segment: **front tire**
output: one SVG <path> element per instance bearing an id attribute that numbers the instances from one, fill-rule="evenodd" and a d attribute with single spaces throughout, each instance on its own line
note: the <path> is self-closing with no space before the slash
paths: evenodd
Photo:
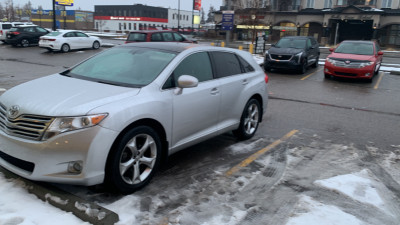
<path id="1" fill-rule="evenodd" d="M 262 111 L 260 104 L 256 99 L 252 99 L 250 100 L 249 100 L 245 107 L 241 117 L 240 124 L 238 129 L 233 131 L 233 134 L 240 140 L 246 140 L 252 138 L 256 132 L 260 121 L 261 121 Z"/>
<path id="2" fill-rule="evenodd" d="M 153 128 L 146 126 L 138 126 L 127 132 L 117 144 L 110 154 L 107 162 L 106 173 L 106 182 L 112 189 L 125 194 L 134 192 L 149 183 L 149 182 L 159 167 L 161 159 L 161 141 L 159 135 Z"/>
<path id="3" fill-rule="evenodd" d="M 307 67 L 307 62 L 308 62 L 306 58 L 305 58 L 303 63 L 299 69 L 300 74 L 302 74 L 306 73 Z"/>
<path id="4" fill-rule="evenodd" d="M 100 43 L 97 41 L 95 41 L 92 46 L 93 49 L 99 49 L 100 47 Z"/>
<path id="5" fill-rule="evenodd" d="M 313 68 L 317 68 L 319 64 L 319 56 L 316 58 L 316 62 L 313 64 L 312 65 Z"/>

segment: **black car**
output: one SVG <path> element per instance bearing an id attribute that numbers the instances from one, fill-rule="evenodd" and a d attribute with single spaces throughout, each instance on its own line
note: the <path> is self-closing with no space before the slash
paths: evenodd
<path id="1" fill-rule="evenodd" d="M 302 74 L 306 72 L 307 68 L 310 66 L 317 67 L 319 59 L 320 54 L 318 42 L 316 41 L 314 37 L 296 36 L 288 36 L 282 38 L 267 51 L 266 52 L 264 62 L 264 68 L 267 72 L 272 69 L 283 69 L 296 70 Z"/>
<path id="2" fill-rule="evenodd" d="M 49 31 L 41 27 L 34 25 L 22 25 L 20 26 L 12 27 L 7 33 L 6 43 L 10 44 L 14 46 L 20 45 L 23 47 L 27 47 L 32 44 L 38 44 L 40 36 L 42 36 L 48 33 L 49 33 Z"/>

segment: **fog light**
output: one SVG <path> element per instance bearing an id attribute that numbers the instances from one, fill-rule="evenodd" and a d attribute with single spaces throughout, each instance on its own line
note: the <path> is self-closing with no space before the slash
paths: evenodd
<path id="1" fill-rule="evenodd" d="M 325 72 L 329 72 L 329 68 L 328 70 L 326 67 Z"/>
<path id="2" fill-rule="evenodd" d="M 371 73 L 366 73 L 365 75 L 366 77 L 371 75 L 369 74 Z"/>
<path id="3" fill-rule="evenodd" d="M 81 161 L 72 161 L 74 162 L 69 162 L 68 167 L 68 172 L 71 173 L 78 174 L 82 172 L 83 165 L 82 167 L 83 162 Z"/>

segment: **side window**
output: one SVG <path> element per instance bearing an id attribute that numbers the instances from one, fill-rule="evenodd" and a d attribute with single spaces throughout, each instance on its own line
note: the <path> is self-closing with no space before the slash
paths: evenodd
<path id="1" fill-rule="evenodd" d="M 312 47 L 311 40 L 312 39 L 307 39 L 307 49 L 311 47 Z"/>
<path id="2" fill-rule="evenodd" d="M 236 56 L 238 57 L 240 62 L 242 66 L 242 71 L 245 73 L 252 72 L 256 70 L 245 60 L 241 57 L 240 56 Z"/>
<path id="3" fill-rule="evenodd" d="M 184 41 L 184 38 L 180 35 L 176 33 L 173 33 L 175 40 L 175 41 L 179 42 Z"/>
<path id="4" fill-rule="evenodd" d="M 80 32 L 75 32 L 75 35 L 78 37 L 87 37 L 89 36 L 85 34 Z"/>
<path id="5" fill-rule="evenodd" d="M 172 33 L 166 32 L 164 33 L 162 33 L 162 38 L 163 36 L 164 41 L 169 42 L 173 42 L 174 41 Z"/>
<path id="6" fill-rule="evenodd" d="M 160 33 L 155 33 L 151 35 L 151 41 L 158 42 L 162 41 L 162 38 Z"/>
<path id="7" fill-rule="evenodd" d="M 224 52 L 211 52 L 213 61 L 215 64 L 216 73 L 216 77 L 220 78 L 233 75 L 239 74 L 243 73 L 242 72 L 241 66 L 238 59 L 235 54 Z"/>
<path id="8" fill-rule="evenodd" d="M 70 33 L 67 33 L 63 36 L 66 37 L 75 37 L 75 36 L 74 32 L 68 32 Z"/>
<path id="9" fill-rule="evenodd" d="M 184 59 L 176 68 L 173 73 L 166 82 L 162 88 L 165 89 L 176 87 L 178 78 L 182 75 L 190 75 L 195 77 L 201 82 L 211 80 L 213 79 L 212 67 L 208 53 L 204 52 L 196 53 L 189 56 Z"/>
<path id="10" fill-rule="evenodd" d="M 36 27 L 37 31 L 42 33 L 46 33 L 48 31 L 45 29 L 40 27 Z"/>

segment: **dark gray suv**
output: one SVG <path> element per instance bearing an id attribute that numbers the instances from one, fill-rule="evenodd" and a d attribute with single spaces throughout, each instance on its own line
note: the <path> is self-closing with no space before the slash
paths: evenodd
<path id="1" fill-rule="evenodd" d="M 282 38 L 275 44 L 265 53 L 264 66 L 265 71 L 268 71 L 272 69 L 284 69 L 295 70 L 302 74 L 306 72 L 306 71 L 309 66 L 316 67 L 319 65 L 318 64 L 320 53 L 318 42 L 316 41 L 314 37 L 296 36 L 288 36 Z"/>

